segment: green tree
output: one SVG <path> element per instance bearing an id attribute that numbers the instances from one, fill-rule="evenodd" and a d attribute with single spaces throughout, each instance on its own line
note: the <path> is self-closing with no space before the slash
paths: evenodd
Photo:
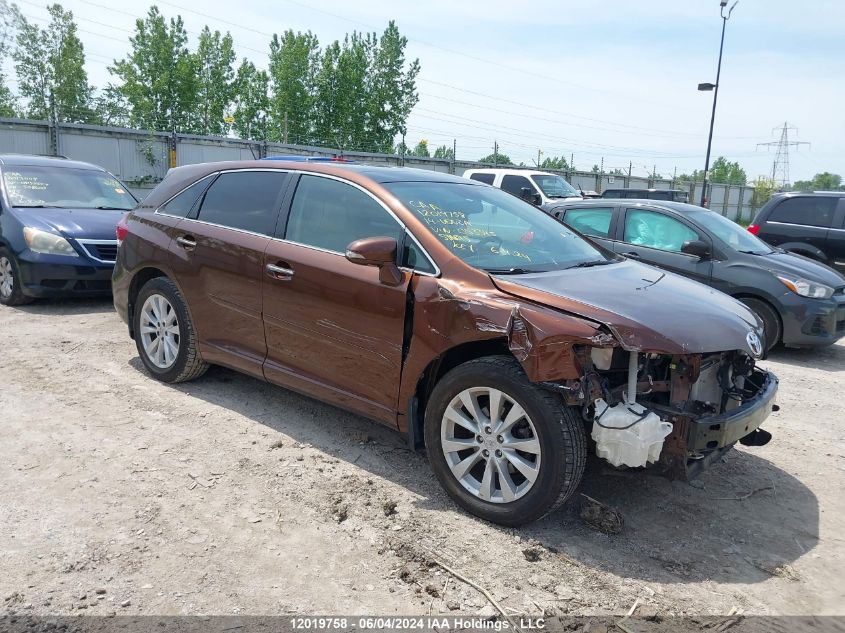
<path id="1" fill-rule="evenodd" d="M 405 134 L 407 118 L 419 99 L 416 89 L 416 78 L 420 69 L 419 60 L 411 61 L 406 70 L 405 49 L 408 40 L 401 35 L 394 21 L 390 21 L 381 38 L 368 37 L 368 51 L 370 55 L 368 78 L 366 89 L 367 97 L 367 126 L 366 131 L 367 149 L 372 151 L 389 152 L 396 136 Z"/>
<path id="2" fill-rule="evenodd" d="M 568 170 L 570 167 L 566 158 L 561 156 L 562 157 L 548 157 L 543 160 L 540 165 L 540 169 Z"/>
<path id="3" fill-rule="evenodd" d="M 5 73 L 5 65 L 6 57 L 8 56 L 13 38 L 14 22 L 12 11 L 5 0 L 0 0 L 0 116 L 7 117 L 12 117 L 17 115 L 17 103 L 14 95 L 10 89 L 8 83 Z"/>
<path id="4" fill-rule="evenodd" d="M 395 147 L 393 153 L 399 155 L 409 155 L 411 149 L 403 142 L 405 141 L 400 141 Z"/>
<path id="5" fill-rule="evenodd" d="M 266 71 L 257 69 L 253 63 L 244 58 L 238 70 L 235 82 L 235 97 L 233 117 L 234 121 L 233 126 L 239 137 L 246 139 L 264 139 L 264 135 L 269 107 L 269 77 Z"/>
<path id="6" fill-rule="evenodd" d="M 428 147 L 428 141 L 425 139 L 421 139 L 415 147 L 410 154 L 414 156 L 421 157 L 430 157 L 430 153 Z"/>
<path id="7" fill-rule="evenodd" d="M 197 132 L 196 114 L 199 110 L 198 95 L 198 71 L 195 56 L 187 49 L 187 36 L 181 16 L 166 21 L 156 6 L 152 6 L 144 19 L 136 20 L 134 36 L 129 39 L 131 51 L 124 60 L 116 61 L 109 70 L 123 82 L 116 87 L 131 106 L 130 122 L 132 126 L 161 131 Z"/>
<path id="8" fill-rule="evenodd" d="M 744 185 L 748 182 L 746 173 L 737 162 L 730 162 L 724 157 L 720 155 L 714 162 L 710 170 L 710 182 L 735 185 Z"/>
<path id="9" fill-rule="evenodd" d="M 503 165 L 512 165 L 514 164 L 508 156 L 501 153 L 494 153 L 487 156 L 480 158 L 477 162 Z"/>
<path id="10" fill-rule="evenodd" d="M 270 118 L 269 135 L 272 140 L 286 140 L 293 143 L 306 144 L 312 142 L 312 132 L 314 125 L 314 108 L 316 88 L 316 78 L 319 60 L 319 45 L 317 37 L 310 32 L 304 33 L 287 30 L 281 37 L 274 35 L 270 44 L 269 73 L 272 91 L 270 102 Z"/>
<path id="11" fill-rule="evenodd" d="M 842 176 L 828 172 L 823 172 L 815 175 L 812 180 L 806 181 L 796 181 L 791 188 L 801 191 L 809 191 L 820 190 L 824 191 L 839 190 L 845 190 L 845 187 L 842 186 Z"/>
<path id="12" fill-rule="evenodd" d="M 130 125 L 130 112 L 131 108 L 128 101 L 118 88 L 109 83 L 93 100 L 92 104 L 94 115 L 94 122 L 101 125 L 119 127 L 125 127 Z"/>
<path id="13" fill-rule="evenodd" d="M 17 28 L 16 48 L 12 55 L 18 77 L 19 93 L 27 102 L 26 112 L 29 117 L 42 119 L 55 117 L 59 122 L 90 122 L 94 117 L 90 106 L 93 90 L 88 83 L 87 74 L 84 68 L 85 58 L 83 45 L 77 34 L 77 29 L 72 12 L 66 11 L 58 3 L 47 7 L 51 20 L 45 30 L 29 22 L 13 4 L 12 10 Z"/>
<path id="14" fill-rule="evenodd" d="M 345 149 L 363 149 L 367 148 L 366 129 L 366 90 L 368 71 L 368 48 L 370 44 L 365 37 L 355 32 L 351 36 L 347 35 L 343 42 L 335 41 L 323 51 L 316 81 L 314 139 L 317 143 L 336 146 Z"/>
<path id="15" fill-rule="evenodd" d="M 197 120 L 194 126 L 198 133 L 212 135 L 225 135 L 229 126 L 224 121 L 234 97 L 235 83 L 235 72 L 233 68 L 235 57 L 232 36 L 227 32 L 224 36 L 218 31 L 212 32 L 206 25 L 200 34 L 195 59 L 197 71 Z"/>
<path id="16" fill-rule="evenodd" d="M 441 145 L 436 148 L 432 157 L 442 159 L 454 160 L 454 155 L 453 148 L 450 148 L 445 145 Z"/>
<path id="17" fill-rule="evenodd" d="M 777 184 L 770 178 L 764 177 L 760 177 L 752 183 L 754 188 L 751 203 L 751 207 L 755 209 L 762 207 L 777 189 Z"/>

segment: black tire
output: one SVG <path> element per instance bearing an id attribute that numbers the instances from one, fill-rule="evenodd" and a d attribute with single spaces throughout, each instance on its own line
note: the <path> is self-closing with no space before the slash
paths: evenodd
<path id="1" fill-rule="evenodd" d="M 782 327 L 780 318 L 776 311 L 770 304 L 763 300 L 751 297 L 741 297 L 738 299 L 760 318 L 764 325 L 765 350 L 769 351 L 779 343 L 782 335 Z"/>
<path id="2" fill-rule="evenodd" d="M 158 277 L 150 280 L 142 287 L 134 303 L 133 319 L 136 347 L 142 362 L 150 374 L 159 381 L 170 383 L 178 383 L 195 379 L 203 375 L 208 368 L 208 364 L 203 361 L 198 350 L 197 336 L 188 312 L 185 300 L 175 283 L 166 277 Z M 179 332 L 178 351 L 172 364 L 166 368 L 158 367 L 149 357 L 144 347 L 141 326 L 142 309 L 147 299 L 156 294 L 164 297 L 176 312 Z"/>
<path id="3" fill-rule="evenodd" d="M 531 383 L 516 360 L 506 356 L 491 356 L 470 361 L 451 370 L 439 380 L 428 401 L 425 414 L 425 437 L 428 457 L 435 474 L 447 493 L 465 510 L 488 521 L 510 527 L 526 524 L 545 516 L 563 504 L 577 489 L 584 471 L 586 459 L 586 435 L 581 417 L 551 393 Z M 502 391 L 522 407 L 530 418 L 535 428 L 542 455 L 536 480 L 524 495 L 513 501 L 495 503 L 484 500 L 467 490 L 452 473 L 443 451 L 441 441 L 441 427 L 447 407 L 458 394 L 473 387 L 489 387 Z"/>
<path id="4" fill-rule="evenodd" d="M 31 302 L 35 299 L 24 294 L 22 290 L 20 270 L 15 256 L 5 247 L 0 247 L 0 263 L 5 259 L 9 264 L 12 285 L 10 292 L 4 292 L 0 287 L 0 304 L 8 306 L 17 306 L 26 304 Z"/>

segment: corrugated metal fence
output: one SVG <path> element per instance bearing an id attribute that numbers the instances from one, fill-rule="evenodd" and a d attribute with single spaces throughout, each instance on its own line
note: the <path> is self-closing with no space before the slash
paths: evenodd
<path id="1" fill-rule="evenodd" d="M 474 162 L 350 151 L 332 148 L 257 142 L 231 138 L 162 133 L 131 129 L 72 124 L 53 125 L 45 121 L 0 118 L 0 153 L 21 153 L 47 155 L 59 155 L 100 165 L 124 181 L 136 194 L 143 196 L 163 178 L 169 167 L 169 149 L 175 145 L 176 165 L 182 165 L 216 161 L 253 159 L 265 155 L 298 155 L 343 156 L 364 164 L 411 167 L 461 175 L 468 169 L 489 166 Z M 690 202 L 699 201 L 701 194 L 701 184 L 675 182 L 663 178 L 651 179 L 588 172 L 548 170 L 560 174 L 574 186 L 583 190 L 600 192 L 610 188 L 678 188 L 690 191 Z M 732 186 L 717 184 L 711 186 L 711 208 L 733 220 L 750 221 L 754 211 L 751 207 L 753 188 L 748 186 Z"/>

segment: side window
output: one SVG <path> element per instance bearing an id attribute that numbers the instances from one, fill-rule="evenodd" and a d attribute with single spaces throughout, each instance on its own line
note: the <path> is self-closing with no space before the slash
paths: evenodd
<path id="1" fill-rule="evenodd" d="M 680 252 L 684 242 L 700 239 L 699 235 L 680 221 L 658 212 L 644 210 L 628 209 L 625 218 L 624 241 L 632 244 L 645 246 L 662 250 Z"/>
<path id="2" fill-rule="evenodd" d="M 403 235 L 402 226 L 370 196 L 351 185 L 331 179 L 317 176 L 302 175 L 298 184 L 291 208 L 286 234 L 287 240 L 343 254 L 348 245 L 355 240 L 367 237 L 383 236 L 392 237 L 401 242 Z"/>
<path id="3" fill-rule="evenodd" d="M 624 197 L 627 199 L 649 198 L 648 192 L 644 192 L 639 190 L 635 190 L 633 191 L 626 191 Z"/>
<path id="4" fill-rule="evenodd" d="M 809 196 L 786 198 L 772 210 L 768 220 L 773 221 L 826 228 L 831 227 L 837 201 L 837 197 Z"/>
<path id="5" fill-rule="evenodd" d="M 492 185 L 495 179 L 495 174 L 479 173 L 470 175 L 470 179 L 484 183 L 490 185 Z"/>
<path id="6" fill-rule="evenodd" d="M 507 175 L 503 177 L 501 188 L 506 191 L 519 197 L 522 195 L 522 188 L 529 188 L 533 193 L 536 189 L 532 186 L 530 182 L 526 177 L 515 175 Z"/>
<path id="7" fill-rule="evenodd" d="M 277 216 L 279 195 L 288 176 L 286 172 L 241 171 L 221 174 L 209 188 L 204 197 L 197 218 L 202 221 L 270 236 L 274 233 Z"/>
<path id="8" fill-rule="evenodd" d="M 623 192 L 616 190 L 606 190 L 602 195 L 603 198 L 623 198 Z"/>
<path id="9" fill-rule="evenodd" d="M 210 182 L 211 178 L 205 178 L 191 185 L 186 189 L 177 195 L 160 208 L 161 212 L 171 215 L 185 218 L 190 212 L 198 198 Z"/>
<path id="10" fill-rule="evenodd" d="M 570 226 L 584 234 L 599 237 L 608 238 L 613 211 L 611 207 L 589 207 L 591 208 L 571 209 L 567 210 L 564 216 L 564 221 Z"/>

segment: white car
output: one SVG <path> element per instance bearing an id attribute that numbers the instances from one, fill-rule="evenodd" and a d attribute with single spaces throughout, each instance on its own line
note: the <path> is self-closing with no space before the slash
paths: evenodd
<path id="1" fill-rule="evenodd" d="M 495 186 L 532 203 L 551 214 L 558 204 L 566 200 L 582 199 L 582 194 L 560 176 L 552 173 L 522 169 L 495 168 L 467 169 L 462 177 Z"/>

